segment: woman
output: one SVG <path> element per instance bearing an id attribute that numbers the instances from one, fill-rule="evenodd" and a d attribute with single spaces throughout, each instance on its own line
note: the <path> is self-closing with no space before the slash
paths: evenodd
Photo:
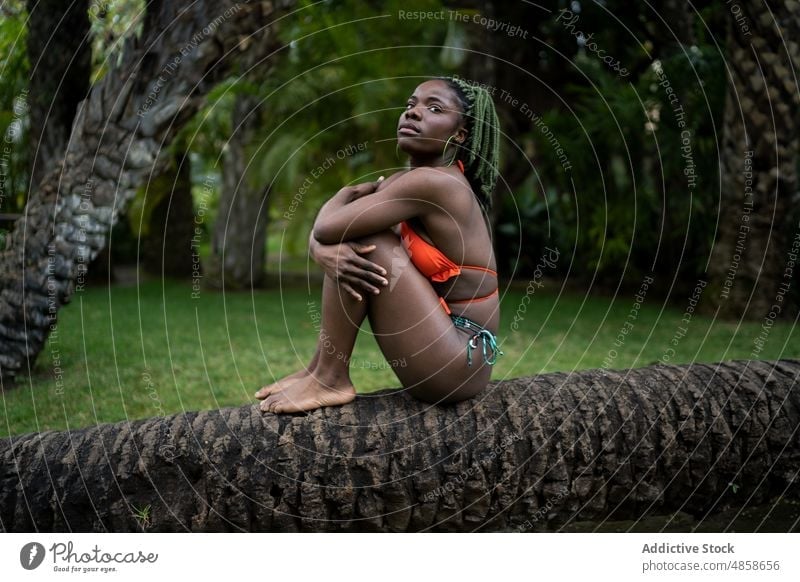
<path id="1" fill-rule="evenodd" d="M 349 376 L 349 362 L 360 325 L 367 316 L 380 348 L 404 387 L 414 396 L 428 402 L 455 402 L 473 397 L 487 386 L 495 359 L 500 354 L 495 337 L 499 320 L 499 300 L 496 264 L 486 214 L 497 177 L 499 127 L 492 99 L 486 90 L 456 78 L 435 78 L 417 86 L 398 122 L 398 147 L 409 156 L 409 167 L 385 180 L 343 188 L 320 209 L 310 240 L 310 253 L 326 272 L 323 285 L 320 340 L 310 366 L 257 391 L 262 410 L 275 413 L 296 412 L 351 402 L 357 395 Z M 370 292 L 363 298 L 355 286 Z"/>

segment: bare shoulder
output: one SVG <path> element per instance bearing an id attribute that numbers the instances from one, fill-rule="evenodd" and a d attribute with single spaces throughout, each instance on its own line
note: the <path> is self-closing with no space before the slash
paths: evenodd
<path id="1" fill-rule="evenodd" d="M 469 200 L 471 196 L 458 196 L 459 193 L 470 195 L 471 191 L 469 184 L 457 168 L 425 167 L 420 167 L 409 170 L 398 176 L 390 186 L 398 190 L 398 194 L 405 195 L 413 195 L 428 198 L 432 201 L 439 203 L 455 202 L 459 199 Z"/>

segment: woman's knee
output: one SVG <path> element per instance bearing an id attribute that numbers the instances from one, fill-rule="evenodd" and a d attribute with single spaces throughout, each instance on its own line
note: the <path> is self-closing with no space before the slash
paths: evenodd
<path id="1" fill-rule="evenodd" d="M 407 254 L 402 245 L 400 238 L 392 230 L 385 230 L 378 233 L 370 234 L 355 240 L 360 244 L 367 245 L 375 245 L 376 248 L 363 256 L 369 260 L 379 264 L 389 270 L 393 264 L 393 260 L 399 257 L 407 258 Z"/>
<path id="2" fill-rule="evenodd" d="M 385 244 L 399 244 L 399 237 L 390 229 L 385 229 L 385 230 L 355 239 L 356 242 L 367 245 L 372 244 L 378 245 Z"/>

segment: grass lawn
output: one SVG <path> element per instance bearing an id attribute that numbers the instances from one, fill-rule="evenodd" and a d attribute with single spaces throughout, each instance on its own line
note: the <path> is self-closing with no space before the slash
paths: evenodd
<path id="1" fill-rule="evenodd" d="M 80 428 L 100 423 L 255 403 L 252 395 L 259 386 L 294 371 L 311 359 L 317 339 L 313 314 L 320 306 L 320 287 L 293 286 L 252 293 L 224 294 L 204 290 L 193 300 L 191 282 L 153 281 L 136 286 L 97 287 L 80 293 L 60 313 L 58 328 L 39 357 L 31 375 L 20 377 L 15 387 L 2 392 L 2 435 Z M 634 301 L 628 294 L 612 298 L 558 294 L 557 288 L 537 289 L 524 313 L 517 311 L 526 289 L 503 291 L 499 345 L 504 352 L 494 368 L 493 381 L 551 371 L 567 371 L 599 367 L 620 368 L 646 366 L 668 355 L 670 363 L 707 362 L 750 358 L 762 324 L 719 322 L 694 314 L 684 335 L 681 331 L 683 308 L 663 308 L 660 302 L 646 298 L 634 322 L 628 317 Z M 364 323 L 353 355 L 351 376 L 359 392 L 364 392 L 400 386 Z M 757 360 L 799 356 L 800 336 L 791 323 L 775 323 Z M 626 321 L 634 323 L 620 346 L 614 343 Z M 511 328 L 516 314 L 516 330 Z"/>

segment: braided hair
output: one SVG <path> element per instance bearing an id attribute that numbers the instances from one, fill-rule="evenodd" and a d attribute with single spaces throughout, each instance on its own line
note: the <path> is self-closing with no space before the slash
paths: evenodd
<path id="1" fill-rule="evenodd" d="M 491 95 L 486 89 L 456 76 L 452 77 L 436 77 L 445 82 L 455 93 L 463 111 L 462 116 L 466 124 L 468 136 L 464 144 L 459 146 L 464 150 L 456 156 L 462 159 L 466 177 L 470 183 L 484 211 L 488 213 L 492 205 L 492 193 L 496 184 L 499 172 L 499 122 Z"/>

